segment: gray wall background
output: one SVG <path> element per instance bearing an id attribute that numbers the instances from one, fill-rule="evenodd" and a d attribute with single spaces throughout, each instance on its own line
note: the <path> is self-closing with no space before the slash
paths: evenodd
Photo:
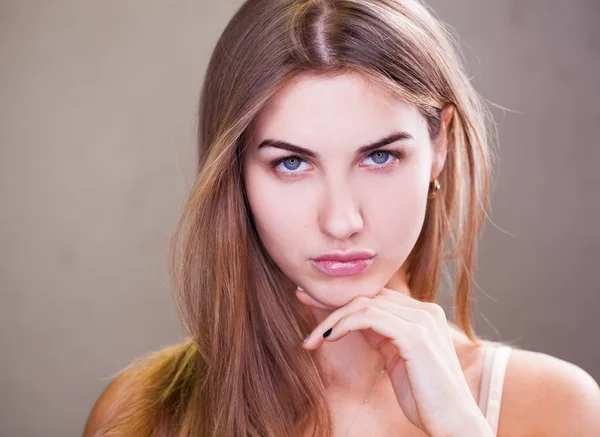
<path id="1" fill-rule="evenodd" d="M 182 333 L 168 290 L 167 263 L 168 241 L 194 175 L 196 104 L 203 75 L 213 44 L 241 1 L 180 0 L 176 1 L 140 0 L 89 2 L 69 0 L 0 0 L 0 386 L 0 436 L 79 436 L 91 406 L 108 381 L 107 377 L 137 356 L 179 340 Z M 600 61 L 600 3 L 596 0 L 429 0 L 440 16 L 458 31 L 475 85 L 486 98 L 515 112 L 494 109 L 500 138 L 500 159 L 496 168 L 491 216 L 480 247 L 475 328 L 484 337 L 514 342 L 524 348 L 547 353 L 577 364 L 600 379 L 597 316 L 600 312 L 598 291 L 599 209 Z"/>

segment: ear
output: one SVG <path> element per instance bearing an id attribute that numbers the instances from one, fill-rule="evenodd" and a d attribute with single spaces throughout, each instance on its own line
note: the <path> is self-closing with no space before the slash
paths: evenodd
<path id="1" fill-rule="evenodd" d="M 455 109 L 453 104 L 449 103 L 443 107 L 441 112 L 440 131 L 438 138 L 434 146 L 434 154 L 432 163 L 431 176 L 432 179 L 437 177 L 441 172 L 445 163 L 447 154 L 449 125 L 454 115 Z"/>

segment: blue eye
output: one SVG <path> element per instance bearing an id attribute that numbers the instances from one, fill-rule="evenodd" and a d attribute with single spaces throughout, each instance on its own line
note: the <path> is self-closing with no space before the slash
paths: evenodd
<path id="1" fill-rule="evenodd" d="M 376 161 L 378 160 L 373 161 L 380 165 L 385 164 L 386 160 L 387 162 L 387 157 L 392 155 L 390 153 L 386 151 L 380 150 L 381 151 L 376 151 L 370 154 L 369 157 L 373 157 L 373 158 L 377 155 L 383 155 L 383 159 L 382 159 L 378 157 L 377 159 L 381 159 L 381 162 Z"/>
<path id="2" fill-rule="evenodd" d="M 280 163 L 283 163 L 287 170 L 295 170 L 299 167 L 302 160 L 299 157 L 295 156 L 291 156 L 286 158 Z M 290 166 L 285 165 L 286 163 L 290 163 Z"/>
<path id="3" fill-rule="evenodd" d="M 371 158 L 376 165 L 370 166 L 377 170 L 387 168 L 391 163 L 390 157 L 394 158 L 400 162 L 405 157 L 406 153 L 403 151 L 381 149 L 370 153 L 366 158 Z M 302 158 L 295 155 L 289 155 L 275 160 L 270 163 L 271 167 L 275 168 L 282 164 L 285 169 L 277 170 L 277 172 L 286 175 L 290 175 L 294 176 L 302 173 L 300 171 L 296 171 L 304 161 L 304 163 L 308 162 Z"/>
<path id="4" fill-rule="evenodd" d="M 284 170 L 277 170 L 278 173 L 289 175 L 295 175 L 301 173 L 299 171 L 295 171 L 300 167 L 301 163 L 306 162 L 304 159 L 294 155 L 283 157 L 275 160 L 270 163 L 271 167 L 275 168 L 281 165 L 286 169 Z"/>

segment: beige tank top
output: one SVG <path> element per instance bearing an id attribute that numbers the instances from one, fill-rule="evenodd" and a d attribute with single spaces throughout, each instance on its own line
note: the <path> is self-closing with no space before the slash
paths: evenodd
<path id="1" fill-rule="evenodd" d="M 511 351 L 511 347 L 505 344 L 488 341 L 489 345 L 484 348 L 484 361 L 479 398 L 479 407 L 491 426 L 495 437 L 497 434 L 505 373 L 509 356 Z"/>

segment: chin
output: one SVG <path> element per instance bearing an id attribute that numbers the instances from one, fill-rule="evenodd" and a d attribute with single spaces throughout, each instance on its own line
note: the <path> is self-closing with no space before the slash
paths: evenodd
<path id="1" fill-rule="evenodd" d="M 323 303 L 334 307 L 340 307 L 345 305 L 358 296 L 373 297 L 381 290 L 387 281 L 383 279 L 377 280 L 372 278 L 360 280 L 358 277 L 348 276 L 346 277 L 336 277 L 329 280 L 321 281 L 308 285 L 311 296 Z"/>

